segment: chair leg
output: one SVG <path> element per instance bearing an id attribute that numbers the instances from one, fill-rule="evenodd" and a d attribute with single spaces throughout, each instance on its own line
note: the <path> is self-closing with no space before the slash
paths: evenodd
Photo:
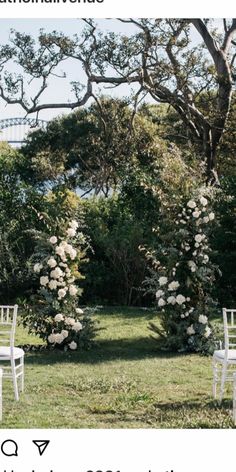
<path id="1" fill-rule="evenodd" d="M 217 382 L 219 378 L 218 375 L 218 364 L 216 360 L 214 358 L 213 360 L 213 398 L 216 399 L 217 395 Z"/>
<path id="2" fill-rule="evenodd" d="M 13 359 L 11 362 L 12 377 L 14 390 L 15 398 L 15 400 L 18 401 L 19 399 L 18 388 L 16 374 L 15 366 L 15 362 Z"/>
<path id="3" fill-rule="evenodd" d="M 233 379 L 234 379 L 233 382 L 233 420 L 235 426 L 236 424 L 236 374 L 234 374 Z"/>
<path id="4" fill-rule="evenodd" d="M 221 403 L 223 398 L 224 393 L 224 389 L 226 377 L 227 369 L 227 365 L 225 362 L 222 367 L 221 385 L 220 394 L 219 403 Z"/>
<path id="5" fill-rule="evenodd" d="M 21 374 L 20 379 L 20 389 L 22 393 L 24 390 L 24 358 L 23 356 L 20 360 L 20 364 L 21 366 L 20 370 Z"/>

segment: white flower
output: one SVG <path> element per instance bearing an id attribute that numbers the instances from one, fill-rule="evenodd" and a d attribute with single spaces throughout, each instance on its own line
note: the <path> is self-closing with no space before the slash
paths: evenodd
<path id="1" fill-rule="evenodd" d="M 51 278 L 58 279 L 61 277 L 63 277 L 64 274 L 60 267 L 57 267 L 51 271 L 50 274 Z"/>
<path id="2" fill-rule="evenodd" d="M 53 333 L 49 335 L 48 338 L 49 343 L 53 344 L 53 343 L 57 342 L 55 340 L 55 333 L 54 335 Z"/>
<path id="3" fill-rule="evenodd" d="M 184 247 L 184 248 L 187 253 L 190 249 L 190 247 L 187 243 Z"/>
<path id="4" fill-rule="evenodd" d="M 84 313 L 82 309 L 80 308 L 76 308 L 75 310 L 77 314 L 83 314 Z"/>
<path id="5" fill-rule="evenodd" d="M 67 292 L 65 288 L 62 288 L 58 290 L 58 298 L 60 301 L 60 299 L 65 297 Z"/>
<path id="6" fill-rule="evenodd" d="M 171 291 L 175 291 L 180 285 L 178 281 L 172 281 L 168 286 L 168 290 Z"/>
<path id="7" fill-rule="evenodd" d="M 44 266 L 40 263 L 36 263 L 33 268 L 33 269 L 35 273 L 39 273 L 43 267 Z"/>
<path id="8" fill-rule="evenodd" d="M 195 218 L 199 218 L 199 217 L 201 213 L 202 212 L 196 211 L 195 210 L 192 214 L 193 217 Z"/>
<path id="9" fill-rule="evenodd" d="M 56 254 L 60 256 L 62 258 L 66 257 L 65 256 L 65 252 L 64 247 L 60 245 L 61 246 L 57 246 L 55 249 Z"/>
<path id="10" fill-rule="evenodd" d="M 164 291 L 162 290 L 158 290 L 156 293 L 156 297 L 157 299 L 163 296 L 164 295 Z"/>
<path id="11" fill-rule="evenodd" d="M 59 344 L 61 344 L 64 340 L 64 336 L 60 333 L 56 333 L 55 336 L 55 342 Z"/>
<path id="12" fill-rule="evenodd" d="M 75 230 L 77 230 L 77 229 L 79 225 L 77 221 L 76 220 L 72 220 L 69 224 L 69 226 Z"/>
<path id="13" fill-rule="evenodd" d="M 196 207 L 196 203 L 192 200 L 190 200 L 187 204 L 188 207 L 192 209 L 194 209 Z"/>
<path id="14" fill-rule="evenodd" d="M 67 330 L 62 330 L 61 332 L 61 336 L 62 335 L 64 339 L 68 337 L 69 333 Z"/>
<path id="15" fill-rule="evenodd" d="M 59 313 L 55 315 L 54 319 L 56 322 L 60 322 L 64 320 L 64 318 L 63 314 Z"/>
<path id="16" fill-rule="evenodd" d="M 203 258 L 203 263 L 206 264 L 207 264 L 207 263 L 209 260 L 209 256 L 205 254 Z"/>
<path id="17" fill-rule="evenodd" d="M 75 277 L 72 277 L 68 279 L 68 283 L 70 284 L 74 284 L 72 283 L 75 281 Z"/>
<path id="18" fill-rule="evenodd" d="M 68 228 L 66 232 L 69 238 L 70 237 L 74 237 L 76 234 L 76 230 L 72 228 Z"/>
<path id="19" fill-rule="evenodd" d="M 76 350 L 77 348 L 77 343 L 73 341 L 69 344 L 69 348 L 72 350 Z"/>
<path id="20" fill-rule="evenodd" d="M 66 319 L 65 317 L 65 321 L 66 325 L 71 326 L 72 326 L 76 323 L 75 319 L 71 317 L 67 317 Z"/>
<path id="21" fill-rule="evenodd" d="M 57 263 L 56 261 L 52 256 L 47 262 L 48 265 L 52 268 L 56 267 Z"/>
<path id="22" fill-rule="evenodd" d="M 178 296 L 177 294 L 176 301 L 179 305 L 182 305 L 186 300 L 185 296 L 184 296 L 180 294 Z"/>
<path id="23" fill-rule="evenodd" d="M 202 206 L 206 206 L 208 204 L 208 200 L 204 197 L 202 196 L 200 199 L 200 204 L 201 202 Z"/>
<path id="24" fill-rule="evenodd" d="M 208 223 L 209 221 L 209 217 L 205 216 L 204 218 L 203 216 L 203 221 L 204 223 Z"/>
<path id="25" fill-rule="evenodd" d="M 161 307 L 165 305 L 166 305 L 166 303 L 164 299 L 162 298 L 161 297 L 158 301 L 158 306 Z"/>
<path id="26" fill-rule="evenodd" d="M 42 286 L 46 286 L 48 284 L 49 280 L 48 276 L 41 276 L 40 279 L 40 285 Z"/>
<path id="27" fill-rule="evenodd" d="M 167 277 L 161 276 L 163 277 L 160 277 L 158 281 L 160 286 L 166 285 L 168 281 Z"/>
<path id="28" fill-rule="evenodd" d="M 82 328 L 83 328 L 81 323 L 78 321 L 73 325 L 72 329 L 77 332 L 82 330 Z"/>
<path id="29" fill-rule="evenodd" d="M 52 281 L 51 279 L 48 285 L 48 287 L 51 289 L 49 290 L 53 290 L 56 289 L 58 285 L 57 281 L 52 279 Z"/>
<path id="30" fill-rule="evenodd" d="M 203 324 L 207 324 L 208 320 L 207 316 L 203 315 L 199 315 L 198 322 L 199 320 L 199 323 Z"/>
<path id="31" fill-rule="evenodd" d="M 210 221 L 214 220 L 215 216 L 215 215 L 212 211 L 209 215 L 209 219 Z"/>
<path id="32" fill-rule="evenodd" d="M 201 239 L 204 239 L 202 235 L 201 234 L 197 234 L 195 237 L 195 241 L 198 243 L 199 243 L 203 240 Z"/>
<path id="33" fill-rule="evenodd" d="M 72 261 L 73 260 L 76 258 L 77 252 L 75 249 L 72 249 L 69 253 L 69 255 Z"/>
<path id="34" fill-rule="evenodd" d="M 204 337 L 208 338 L 209 337 L 211 333 L 211 329 L 207 326 L 205 330 Z"/>
<path id="35" fill-rule="evenodd" d="M 72 296 L 76 296 L 76 295 L 78 291 L 77 287 L 74 285 L 70 285 L 69 288 L 69 294 Z"/>
<path id="36" fill-rule="evenodd" d="M 195 329 L 194 331 L 193 325 L 190 325 L 187 329 L 187 334 L 189 335 L 191 335 L 195 334 Z"/>
<path id="37" fill-rule="evenodd" d="M 56 244 L 57 242 L 57 237 L 56 236 L 52 236 L 52 238 L 51 236 L 49 240 L 51 244 Z"/>
<path id="38" fill-rule="evenodd" d="M 186 300 L 188 303 L 190 301 L 190 297 L 187 297 Z"/>
<path id="39" fill-rule="evenodd" d="M 169 296 L 167 299 L 167 303 L 170 304 L 174 305 L 176 302 L 176 298 L 173 296 Z"/>

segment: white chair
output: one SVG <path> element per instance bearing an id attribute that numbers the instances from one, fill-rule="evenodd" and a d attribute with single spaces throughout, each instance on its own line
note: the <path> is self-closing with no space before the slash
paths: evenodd
<path id="1" fill-rule="evenodd" d="M 2 373 L 3 375 L 2 369 L 0 369 L 0 421 L 2 421 Z"/>
<path id="2" fill-rule="evenodd" d="M 233 373 L 230 367 L 236 365 L 236 309 L 229 309 L 223 308 L 223 315 L 224 337 L 224 349 L 215 350 L 213 356 L 213 395 L 215 399 L 217 396 L 217 384 L 220 380 L 221 385 L 220 388 L 219 402 L 221 402 L 223 398 L 224 393 L 225 381 L 233 381 Z"/>
<path id="3" fill-rule="evenodd" d="M 233 420 L 235 426 L 236 424 L 236 373 L 234 373 L 233 376 Z"/>
<path id="4" fill-rule="evenodd" d="M 15 335 L 16 323 L 17 317 L 18 305 L 10 306 L 1 305 L 0 308 L 0 362 L 5 363 L 2 365 L 3 371 L 3 377 L 10 378 L 13 380 L 13 384 L 15 397 L 16 400 L 19 400 L 18 385 L 18 378 L 20 381 L 20 390 L 23 391 L 24 385 L 24 351 L 20 348 L 14 347 Z M 10 366 L 4 365 L 10 361 Z"/>

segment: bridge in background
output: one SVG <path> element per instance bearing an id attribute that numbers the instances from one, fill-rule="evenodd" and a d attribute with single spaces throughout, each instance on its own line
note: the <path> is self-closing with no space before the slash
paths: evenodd
<path id="1" fill-rule="evenodd" d="M 6 141 L 12 145 L 19 146 L 27 141 L 27 134 L 31 131 L 41 128 L 46 129 L 48 121 L 44 120 L 38 120 L 34 118 L 24 117 L 26 118 L 17 117 L 13 118 L 0 119 L 0 141 Z"/>

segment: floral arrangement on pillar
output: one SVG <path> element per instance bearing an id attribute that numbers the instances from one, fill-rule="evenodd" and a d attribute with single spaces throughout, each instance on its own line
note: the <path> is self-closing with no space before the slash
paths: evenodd
<path id="1" fill-rule="evenodd" d="M 47 342 L 48 347 L 53 348 L 59 348 L 65 350 L 76 350 L 80 347 L 89 347 L 96 333 L 96 329 L 89 309 L 82 310 L 78 305 L 78 300 L 82 292 L 78 285 L 78 281 L 84 278 L 80 271 L 80 267 L 86 256 L 86 239 L 82 232 L 78 231 L 79 225 L 77 221 L 73 220 L 69 222 L 60 235 L 52 235 L 43 240 L 41 240 L 34 259 L 33 272 L 39 280 L 40 287 L 37 294 L 33 300 L 33 304 L 24 317 L 23 324 L 29 328 L 29 332 L 34 333 Z"/>
<path id="2" fill-rule="evenodd" d="M 199 189 L 194 195 L 182 205 L 170 224 L 170 217 L 168 218 L 167 233 L 164 232 L 165 224 L 164 218 L 161 232 L 157 229 L 160 243 L 158 250 L 152 253 L 147 251 L 147 258 L 152 261 L 151 276 L 147 281 L 150 289 L 155 294 L 158 311 L 160 312 L 160 325 L 150 322 L 150 329 L 164 340 L 164 348 L 179 351 L 188 351 L 206 353 L 211 352 L 214 347 L 214 331 L 210 321 L 212 311 L 216 311 L 217 302 L 212 298 L 212 290 L 217 271 L 217 267 L 210 261 L 211 249 L 209 245 L 209 234 L 212 229 L 212 224 L 215 218 L 215 214 L 211 209 L 211 197 L 210 190 Z"/>

